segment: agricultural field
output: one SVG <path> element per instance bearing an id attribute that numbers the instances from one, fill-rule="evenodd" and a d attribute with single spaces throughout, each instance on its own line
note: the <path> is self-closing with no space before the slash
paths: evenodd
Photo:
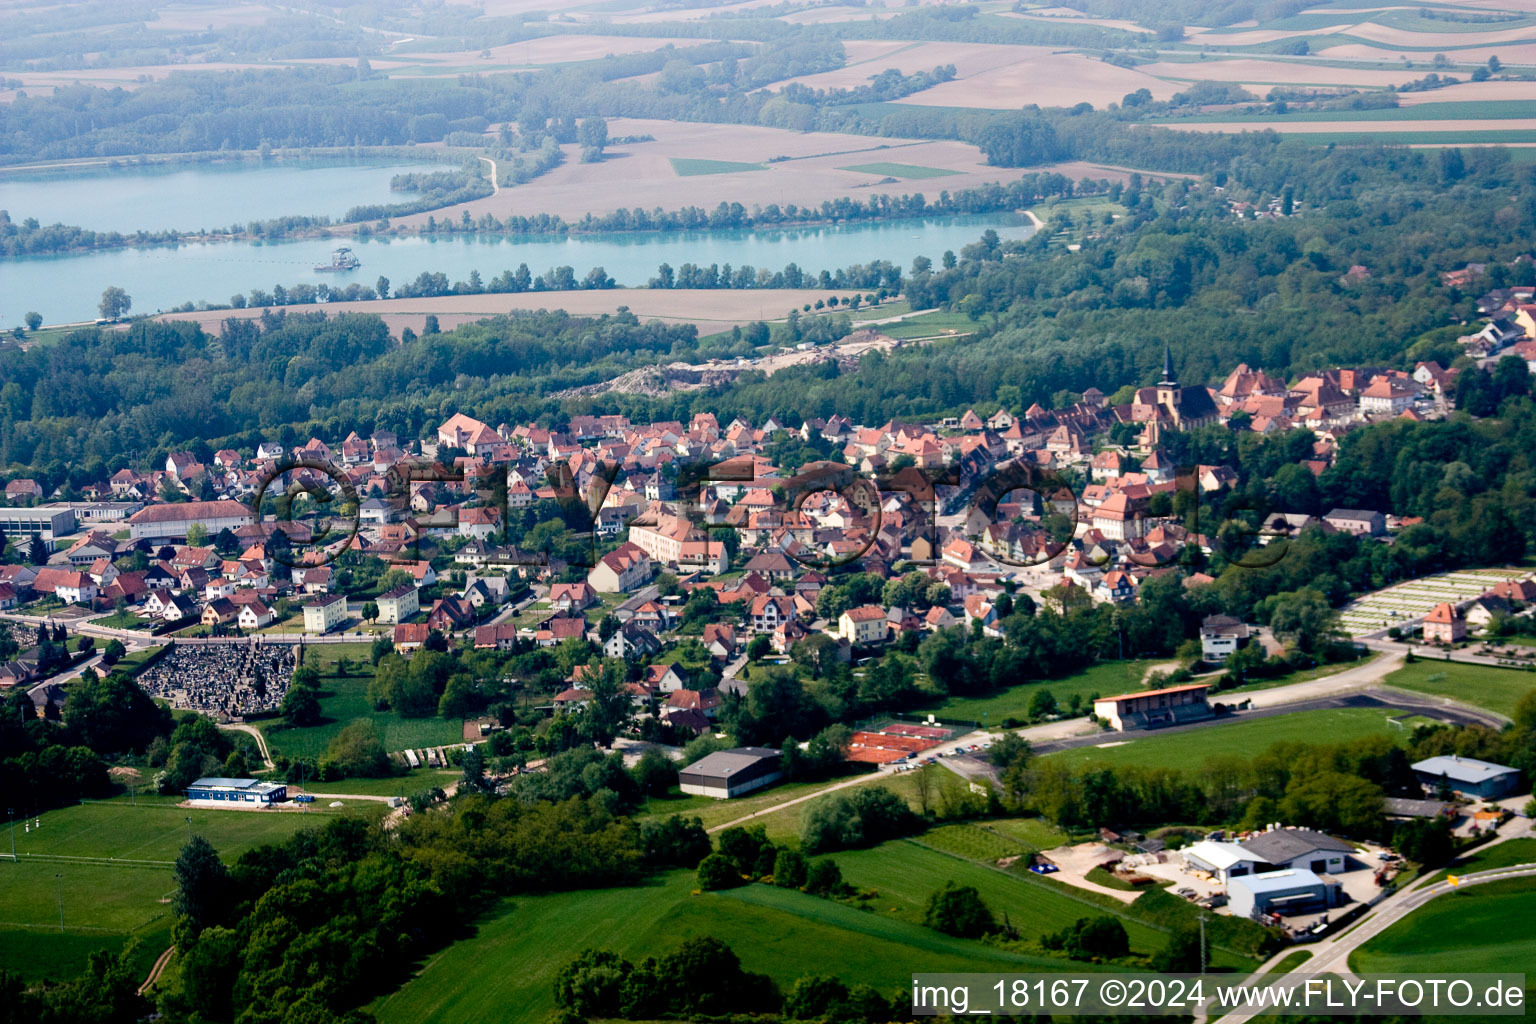
<path id="1" fill-rule="evenodd" d="M 652 141 L 609 145 L 599 163 L 580 163 L 578 147 L 568 144 L 566 162 L 526 184 L 502 188 L 497 194 L 436 211 L 394 218 L 392 224 L 409 228 L 424 226 L 428 217 L 458 219 L 465 210 L 474 219 L 487 212 L 501 218 L 534 210 L 559 215 L 574 223 L 590 212 L 596 216 L 620 209 L 676 209 L 689 206 L 710 210 L 722 202 L 813 205 L 855 194 L 866 201 L 871 195 L 902 195 L 921 190 L 906 181 L 868 185 L 851 194 L 852 187 L 868 183 L 868 177 L 841 169 L 850 165 L 887 160 L 956 172 L 945 180 L 945 188 L 956 190 L 1016 179 L 1040 168 L 991 168 L 978 148 L 968 143 L 792 130 L 749 125 L 713 124 L 633 118 L 609 118 L 610 137 L 652 136 Z M 725 171 L 752 171 L 750 179 L 735 178 Z"/>
<path id="2" fill-rule="evenodd" d="M 1383 681 L 1386 685 L 1453 699 L 1495 712 L 1506 717 L 1512 716 L 1516 703 L 1525 695 L 1536 689 L 1536 674 L 1521 670 L 1422 659 L 1390 673 Z"/>
<path id="3" fill-rule="evenodd" d="M 623 889 L 586 891 L 512 899 L 478 925 L 474 939 L 456 944 L 431 959 L 396 992 L 367 1007 L 382 1024 L 456 1024 L 461 1021 L 502 1019 L 508 1006 L 519 1006 L 519 1019 L 540 1020 L 553 1008 L 551 983 L 557 970 L 584 948 L 609 948 L 632 960 L 671 950 L 685 939 L 707 935 L 723 940 L 739 954 L 746 969 L 769 973 L 785 987 L 801 976 L 831 971 L 826 951 L 837 950 L 836 972 L 847 984 L 866 983 L 888 993 L 909 983 L 908 966 L 917 962 L 934 971 L 1062 970 L 1065 962 L 1012 954 L 970 941 L 951 938 L 907 922 L 794 892 L 757 884 L 721 893 L 696 893 L 693 872 L 673 872 L 649 883 Z"/>
<path id="4" fill-rule="evenodd" d="M 674 157 L 669 159 L 677 174 L 682 177 L 743 172 L 758 171 L 766 169 L 764 164 L 719 160 Z"/>
<path id="5" fill-rule="evenodd" d="M 1104 744 L 1074 748 L 1047 755 L 1075 766 L 1112 767 L 1131 765 L 1195 770 L 1206 758 L 1222 755 L 1248 758 L 1279 742 L 1340 742 L 1371 735 L 1407 736 L 1410 724 L 1394 724 L 1390 718 L 1401 713 L 1391 709 L 1369 708 L 1326 708 L 1252 720 L 1221 723 L 1187 732 L 1132 740 L 1116 738 L 1127 734 L 1107 734 Z"/>
<path id="6" fill-rule="evenodd" d="M 867 174 L 907 179 L 927 179 L 955 175 L 958 171 L 890 162 L 873 163 L 844 167 L 843 170 Z"/>
<path id="7" fill-rule="evenodd" d="M 1536 933 L 1528 925 L 1536 911 L 1536 892 L 1526 879 L 1512 879 L 1472 887 L 1436 898 L 1363 945 L 1350 956 L 1349 967 L 1356 972 L 1525 972 L 1536 957 Z"/>
<path id="8" fill-rule="evenodd" d="M 405 718 L 391 711 L 378 711 L 367 701 L 366 692 L 372 676 L 368 644 L 327 644 L 312 647 L 320 656 L 321 687 L 320 694 L 322 724 L 301 728 L 287 728 L 275 719 L 253 723 L 263 731 L 273 752 L 295 757 L 318 757 L 323 755 L 329 742 L 345 725 L 358 718 L 372 719 L 381 734 L 386 750 L 392 751 L 457 743 L 462 740 L 462 721 L 437 718 Z M 352 661 L 349 675 L 336 675 L 337 659 L 344 657 Z"/>

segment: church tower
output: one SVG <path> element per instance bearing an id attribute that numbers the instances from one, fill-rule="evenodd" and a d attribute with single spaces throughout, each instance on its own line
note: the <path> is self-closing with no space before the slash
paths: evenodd
<path id="1" fill-rule="evenodd" d="M 1156 402 L 1174 416 L 1176 423 L 1182 396 L 1182 391 L 1175 377 L 1173 367 L 1170 347 L 1165 343 L 1162 378 L 1156 386 Z"/>

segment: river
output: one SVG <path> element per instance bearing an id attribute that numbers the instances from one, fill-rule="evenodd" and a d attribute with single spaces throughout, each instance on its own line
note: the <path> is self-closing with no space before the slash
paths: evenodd
<path id="1" fill-rule="evenodd" d="M 341 285 L 357 282 L 372 286 L 381 275 L 398 286 L 424 272 L 442 272 L 452 281 L 464 280 L 476 269 L 485 281 L 524 262 L 535 276 L 560 265 L 573 267 L 578 278 L 599 265 L 620 285 L 644 286 L 662 263 L 753 265 L 777 271 L 792 262 L 813 273 L 884 258 L 905 268 L 920 254 L 937 261 L 947 249 L 957 251 L 990 227 L 1006 238 L 1027 237 L 1034 229 L 1023 216 L 1001 213 L 772 230 L 614 233 L 558 237 L 515 237 L 464 235 L 349 240 L 362 265 L 349 273 L 318 273 L 312 268 L 328 262 L 334 240 L 185 242 L 178 245 L 98 250 L 0 262 L 0 326 L 19 324 L 25 311 L 41 312 L 45 323 L 74 322 L 94 317 L 103 289 L 119 286 L 131 296 L 133 312 L 161 311 L 189 302 L 227 303 L 234 294 L 302 283 Z M 266 196 L 263 207 L 243 214 L 247 218 L 325 212 L 314 207 L 323 197 L 303 185 L 299 201 L 310 205 L 294 210 L 291 196 Z M 7 182 L 10 216 L 31 216 L 29 196 L 58 196 L 56 179 L 45 183 Z M 348 172 L 362 181 L 347 195 L 348 204 L 368 200 L 400 168 L 382 165 L 363 172 L 354 167 Z M 225 190 L 244 188 L 245 174 L 257 175 L 265 191 L 272 168 L 248 168 L 244 173 L 195 167 L 175 173 L 212 178 Z M 215 223 L 212 211 L 235 209 L 204 181 L 185 195 L 202 197 L 187 222 Z M 97 208 L 104 195 L 116 195 L 115 179 L 94 175 L 78 180 L 82 210 Z M 113 226 L 82 214 L 47 218 L 94 228 Z M 140 169 L 134 168 L 128 189 L 142 188 Z M 295 173 L 320 175 L 336 168 L 318 168 Z M 155 225 L 133 223 L 119 229 Z"/>

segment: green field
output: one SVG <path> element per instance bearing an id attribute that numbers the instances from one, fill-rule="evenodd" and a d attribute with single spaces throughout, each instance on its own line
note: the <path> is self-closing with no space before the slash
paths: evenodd
<path id="1" fill-rule="evenodd" d="M 1457 101 L 1388 108 L 1349 110 L 1297 111 L 1283 114 L 1256 113 L 1212 114 L 1178 118 L 1149 119 L 1148 123 L 1169 124 L 1229 123 L 1255 123 L 1274 127 L 1281 132 L 1284 124 L 1298 122 L 1376 122 L 1446 120 L 1450 121 L 1524 119 L 1536 117 L 1536 101 L 1506 100 L 1483 100 L 1479 101 Z"/>
<path id="2" fill-rule="evenodd" d="M 962 173 L 954 170 L 891 162 L 878 162 L 840 168 L 841 170 L 906 179 L 926 179 L 955 175 Z"/>
<path id="3" fill-rule="evenodd" d="M 550 1008 L 549 983 L 554 971 L 583 947 L 606 946 L 632 958 L 667 951 L 684 938 L 710 934 L 732 945 L 748 968 L 772 974 L 783 986 L 801 975 L 828 971 L 827 950 L 836 949 L 836 973 L 848 983 L 864 982 L 886 991 L 899 987 L 915 962 L 927 970 L 1060 970 L 1072 966 L 1062 961 L 1032 958 L 940 935 L 918 925 L 927 896 L 949 880 L 978 886 L 988 904 L 1028 936 L 1054 929 L 1105 909 L 1031 877 L 997 871 L 905 841 L 835 856 L 850 884 L 879 891 L 868 911 L 760 884 L 726 892 L 692 895 L 692 873 L 675 872 L 658 883 L 628 888 L 524 898 L 480 925 L 475 936 L 430 960 L 414 980 L 370 1008 L 384 1024 L 494 1018 L 498 1006 L 519 1005 L 535 1020 Z M 1128 918 L 1125 923 L 1137 950 L 1154 951 L 1165 941 L 1162 931 Z"/>
<path id="4" fill-rule="evenodd" d="M 1536 913 L 1536 890 L 1527 879 L 1513 879 L 1476 886 L 1436 898 L 1363 945 L 1349 957 L 1349 966 L 1356 972 L 1390 973 L 1527 972 L 1536 958 L 1536 930 L 1529 926 Z"/>
<path id="5" fill-rule="evenodd" d="M 1421 660 L 1404 666 L 1385 677 L 1384 681 L 1387 685 L 1423 693 L 1451 698 L 1510 717 L 1516 704 L 1522 696 L 1536 689 L 1536 674 L 1521 670 L 1429 660 Z"/>
<path id="6" fill-rule="evenodd" d="M 914 964 L 933 971 L 1059 971 L 1074 966 L 1065 961 L 1029 957 L 946 936 L 904 921 L 791 891 L 756 884 L 723 893 L 694 894 L 693 872 L 673 872 L 651 883 L 623 889 L 574 892 L 513 900 L 478 926 L 475 936 L 432 957 L 401 989 L 367 1007 L 384 1024 L 431 1024 L 514 1019 L 507 1008 L 516 1007 L 515 1020 L 541 1020 L 553 1007 L 551 984 L 555 972 L 577 953 L 589 947 L 609 948 L 633 960 L 669 952 L 685 939 L 709 934 L 731 945 L 747 969 L 769 973 L 785 987 L 803 975 L 835 973 L 847 983 L 867 983 L 887 993 L 908 985 Z"/>
<path id="7" fill-rule="evenodd" d="M 738 162 L 698 158 L 673 158 L 669 160 L 678 176 L 694 176 L 766 170 L 766 165 L 759 163 Z"/>
<path id="8" fill-rule="evenodd" d="M 894 338 L 903 339 L 928 338 L 946 333 L 967 334 L 976 330 L 977 322 L 965 314 L 954 312 L 937 312 L 879 326 L 880 332 Z"/>
<path id="9" fill-rule="evenodd" d="M 1451 865 L 1437 872 L 1433 880 L 1438 881 L 1451 874 L 1463 874 L 1536 862 L 1536 838 L 1523 837 L 1506 841 L 1485 849 L 1477 847 L 1461 858 L 1452 861 Z"/>
<path id="10" fill-rule="evenodd" d="M 1086 701 L 1093 694 L 1104 696 L 1139 690 L 1147 669 L 1158 662 L 1151 660 L 1132 660 L 1120 662 L 1103 662 L 1084 671 L 1058 680 L 1034 681 L 1013 686 L 994 695 L 978 697 L 951 696 L 941 704 L 923 709 L 946 720 L 979 722 L 988 727 L 996 727 L 1006 718 L 1012 717 L 1022 721 L 1027 720 L 1030 701 L 1039 690 L 1048 689 L 1063 708 L 1075 693 Z"/>
<path id="11" fill-rule="evenodd" d="M 1077 747 L 1048 755 L 1078 766 L 1091 765 L 1112 767 L 1126 765 L 1195 769 L 1208 757 L 1219 755 L 1250 757 L 1278 742 L 1335 743 L 1375 734 L 1406 736 L 1409 728 L 1389 723 L 1389 717 L 1402 713 L 1391 709 L 1355 708 L 1331 708 L 1280 715 L 1255 720 L 1221 723 L 1181 733 L 1130 740 L 1121 739 L 1125 734 L 1106 734 L 1105 742 L 1118 745 Z"/>
<path id="12" fill-rule="evenodd" d="M 303 781 L 302 787 L 306 792 L 319 795 L 330 794 L 354 794 L 368 796 L 410 796 L 437 787 L 443 787 L 461 777 L 460 770 L 423 768 L 399 775 L 380 778 L 351 778 L 328 782 Z"/>
<path id="13" fill-rule="evenodd" d="M 827 781 L 789 783 L 771 787 L 767 790 L 737 799 L 724 800 L 703 796 L 687 795 L 674 788 L 670 797 L 649 797 L 640 810 L 640 816 L 666 817 L 676 814 L 699 818 L 707 830 L 758 812 L 768 811 L 776 805 L 811 794 L 846 781 L 846 777 Z M 781 811 L 765 814 L 749 823 L 764 826 L 770 837 L 779 842 L 798 841 L 801 815 L 811 801 Z M 868 772 L 861 766 L 861 772 Z"/>
<path id="14" fill-rule="evenodd" d="M 19 818 L 14 832 L 18 862 L 9 862 L 10 834 L 0 833 L 0 909 L 0 963 L 19 965 L 24 977 L 71 977 L 84 968 L 87 954 L 97 949 L 118 950 L 133 936 L 144 940 L 140 955 L 151 961 L 169 942 L 170 910 L 167 900 L 174 887 L 171 865 L 191 831 L 210 840 L 227 862 L 258 845 L 283 839 L 306 826 L 318 826 L 340 814 L 379 815 L 385 808 L 379 803 L 304 813 L 190 809 L 178 807 L 175 798 L 141 797 L 136 801 L 124 798 L 67 807 L 41 814 L 41 826 L 28 830 Z M 58 930 L 62 903 L 64 931 Z"/>
<path id="15" fill-rule="evenodd" d="M 315 645 L 312 649 L 319 654 L 318 668 L 321 673 L 321 725 L 295 729 L 284 728 L 276 719 L 253 723 L 263 731 L 273 752 L 295 757 L 320 757 L 331 740 L 346 724 L 358 718 L 372 718 L 389 752 L 462 742 L 462 722 L 437 718 L 404 718 L 391 711 L 378 711 L 367 701 L 366 692 L 373 673 L 369 660 L 370 644 Z M 344 677 L 335 674 L 337 659 L 347 657 L 352 663 L 351 673 Z"/>
<path id="16" fill-rule="evenodd" d="M 928 847 L 926 836 L 913 840 L 888 843 L 873 849 L 835 854 L 846 881 L 862 890 L 873 889 L 879 894 L 867 904 L 875 914 L 888 920 L 919 923 L 928 896 L 947 881 L 976 887 L 996 916 L 1004 916 L 1027 939 L 1064 928 L 1079 918 L 1107 914 L 1120 917 L 1129 935 L 1133 952 L 1151 954 L 1167 942 L 1168 923 L 1158 911 L 1141 912 L 1116 900 L 1033 875 L 1020 864 L 1006 870 L 975 862 Z M 1215 949 L 1212 964 L 1251 971 L 1254 961 L 1228 949 Z M 1180 921 L 1192 913 L 1183 902 L 1168 896 L 1176 905 Z"/>

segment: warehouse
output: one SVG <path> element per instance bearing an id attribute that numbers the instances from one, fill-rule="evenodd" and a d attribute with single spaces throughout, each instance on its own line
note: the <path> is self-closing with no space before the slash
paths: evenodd
<path id="1" fill-rule="evenodd" d="M 1338 873 L 1349 870 L 1349 856 L 1356 851 L 1352 844 L 1314 830 L 1298 828 L 1273 828 L 1243 841 L 1241 845 L 1250 855 L 1277 868 L 1305 869 L 1317 873 Z"/>
<path id="2" fill-rule="evenodd" d="M 252 779 L 241 779 L 214 777 L 205 777 L 197 780 L 187 788 L 187 800 L 199 804 L 211 804 L 246 803 L 266 805 L 287 801 L 286 785 L 267 783 Z"/>
<path id="3" fill-rule="evenodd" d="M 758 747 L 742 747 L 710 754 L 682 770 L 679 777 L 680 788 L 685 793 L 724 799 L 733 798 L 768 786 L 782 779 L 781 752 L 777 749 Z"/>
<path id="4" fill-rule="evenodd" d="M 1444 755 L 1429 758 L 1413 764 L 1412 768 L 1423 785 L 1432 793 L 1439 791 L 1443 786 L 1456 793 L 1488 800 L 1498 800 L 1515 792 L 1519 779 L 1519 769 L 1455 755 Z"/>
<path id="5" fill-rule="evenodd" d="M 1290 869 L 1235 877 L 1228 882 L 1229 905 L 1233 916 L 1255 918 L 1266 914 L 1291 915 L 1318 913 L 1336 905 L 1337 882 L 1320 877 L 1310 870 Z"/>

